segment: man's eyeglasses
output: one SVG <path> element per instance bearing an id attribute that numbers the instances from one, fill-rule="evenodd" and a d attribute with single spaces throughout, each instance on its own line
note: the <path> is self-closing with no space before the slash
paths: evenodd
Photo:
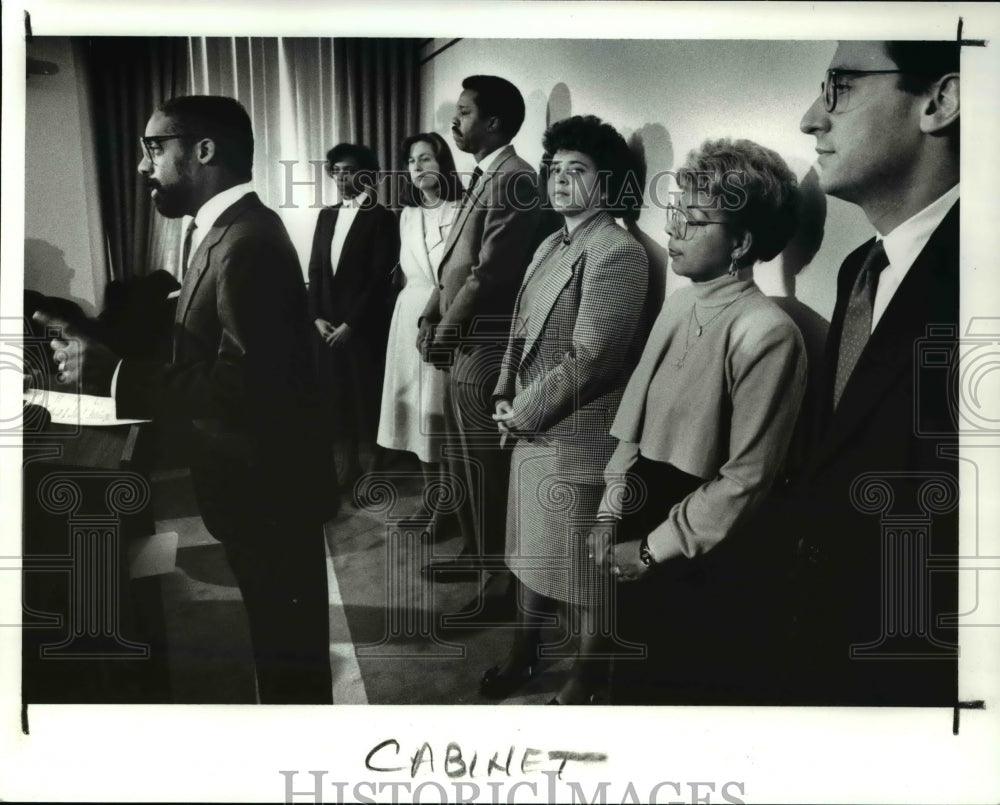
<path id="1" fill-rule="evenodd" d="M 860 77 L 873 75 L 900 74 L 908 71 L 898 70 L 858 70 L 828 69 L 826 73 L 826 79 L 821 85 L 821 93 L 824 99 L 825 112 L 832 113 L 835 109 L 839 99 L 846 95 L 850 85 L 839 83 L 839 78 Z"/>
<path id="2" fill-rule="evenodd" d="M 676 205 L 671 204 L 666 206 L 667 222 L 665 232 L 681 240 L 687 240 L 694 236 L 695 228 L 713 224 L 722 224 L 726 222 L 705 219 L 701 220 L 691 220 L 682 208 Z"/>
<path id="3" fill-rule="evenodd" d="M 168 135 L 143 137 L 139 137 L 142 150 L 145 156 L 152 162 L 163 153 L 162 143 L 176 139 L 193 138 L 197 138 L 197 135 L 185 134 Z"/>

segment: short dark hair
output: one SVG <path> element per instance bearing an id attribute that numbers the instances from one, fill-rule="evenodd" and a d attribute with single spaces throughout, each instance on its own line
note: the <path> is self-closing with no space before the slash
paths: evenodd
<path id="1" fill-rule="evenodd" d="M 642 185 L 638 178 L 635 159 L 624 138 L 613 126 L 592 115 L 576 115 L 554 123 L 543 135 L 543 148 L 545 153 L 542 168 L 542 180 L 547 180 L 548 164 L 558 150 L 577 151 L 587 155 L 594 163 L 601 177 L 600 187 L 605 191 L 605 210 L 615 217 L 633 221 L 637 219 L 642 203 Z"/>
<path id="2" fill-rule="evenodd" d="M 173 121 L 179 131 L 203 138 L 212 139 L 216 145 L 216 157 L 219 162 L 239 178 L 248 182 L 252 176 L 254 140 L 250 118 L 242 104 L 234 98 L 222 96 L 192 95 L 172 98 L 161 104 L 158 111 Z"/>
<path id="3" fill-rule="evenodd" d="M 343 142 L 336 145 L 326 153 L 326 163 L 328 168 L 332 167 L 336 162 L 343 161 L 346 157 L 354 160 L 360 170 L 378 172 L 380 167 L 378 159 L 373 151 L 364 145 L 347 142 Z"/>
<path id="4" fill-rule="evenodd" d="M 406 168 L 412 146 L 419 142 L 427 143 L 431 147 L 439 166 L 439 190 L 441 199 L 445 201 L 454 201 L 462 195 L 462 186 L 457 173 L 453 156 L 447 143 L 437 132 L 421 132 L 406 138 L 401 147 L 401 165 Z M 407 206 L 420 206 L 422 202 L 422 194 L 414 188 L 408 170 L 404 170 L 404 182 L 401 202 Z"/>
<path id="5" fill-rule="evenodd" d="M 923 93 L 936 81 L 946 74 L 960 72 L 960 47 L 956 41 L 884 41 L 885 52 L 902 72 L 897 85 L 900 89 L 913 94 Z"/>
<path id="6" fill-rule="evenodd" d="M 514 84 L 504 78 L 488 75 L 474 75 L 464 79 L 462 83 L 463 89 L 476 92 L 475 102 L 481 117 L 498 117 L 503 134 L 511 138 L 515 137 L 522 125 L 525 117 L 525 103 L 521 93 Z"/>
<path id="7" fill-rule="evenodd" d="M 714 200 L 722 202 L 720 207 L 733 227 L 749 231 L 752 237 L 752 245 L 743 263 L 772 260 L 785 248 L 797 226 L 799 196 L 797 179 L 781 156 L 776 152 L 749 140 L 725 138 L 705 141 L 699 148 L 690 152 L 677 177 L 678 186 L 702 188 L 696 177 L 708 176 L 708 193 Z"/>
<path id="8" fill-rule="evenodd" d="M 378 175 L 380 168 L 378 159 L 373 151 L 365 145 L 347 142 L 343 142 L 336 145 L 327 152 L 326 159 L 327 172 L 330 172 L 335 164 L 346 159 L 352 159 L 357 163 L 358 171 L 358 177 L 363 185 L 374 188 L 378 181 Z"/>

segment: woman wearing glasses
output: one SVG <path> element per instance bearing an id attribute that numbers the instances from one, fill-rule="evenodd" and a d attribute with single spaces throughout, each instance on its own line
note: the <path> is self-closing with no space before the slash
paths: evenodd
<path id="1" fill-rule="evenodd" d="M 575 704 L 588 701 L 596 686 L 606 683 L 607 663 L 593 657 L 599 644 L 598 605 L 603 580 L 587 557 L 585 540 L 603 491 L 602 470 L 615 445 L 608 432 L 627 378 L 642 347 L 639 339 L 648 290 L 648 260 L 643 248 L 615 219 L 637 214 L 641 194 L 622 192 L 633 175 L 632 156 L 624 139 L 613 127 L 592 116 L 577 116 L 556 123 L 544 134 L 546 188 L 551 207 L 562 216 L 564 227 L 542 242 L 528 268 L 515 305 L 513 325 L 493 399 L 501 437 L 518 439 L 511 460 L 507 522 L 506 559 L 520 586 L 519 625 L 505 661 L 485 672 L 479 689 L 486 698 L 504 698 L 533 675 L 538 658 L 541 619 L 561 602 L 571 607 L 571 631 L 581 635 L 577 662 L 552 704 Z"/>
<path id="2" fill-rule="evenodd" d="M 587 544 L 596 564 L 617 581 L 616 642 L 611 692 L 613 703 L 717 703 L 742 701 L 743 670 L 760 646 L 734 647 L 740 634 L 752 634 L 752 624 L 742 620 L 753 608 L 738 595 L 745 571 L 736 529 L 761 502 L 782 466 L 804 393 L 806 362 L 803 341 L 793 322 L 755 286 L 750 274 L 753 263 L 778 256 L 794 232 L 797 182 L 780 155 L 747 140 L 706 141 L 679 170 L 680 202 L 668 209 L 669 252 L 674 273 L 692 279 L 692 285 L 670 295 L 655 323 L 638 366 L 629 381 L 610 433 L 620 441 L 605 470 L 606 490 Z M 647 659 L 635 658 L 636 644 L 647 646 Z"/>

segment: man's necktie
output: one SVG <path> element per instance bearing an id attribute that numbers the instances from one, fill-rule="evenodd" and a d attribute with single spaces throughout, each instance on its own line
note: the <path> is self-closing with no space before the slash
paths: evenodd
<path id="1" fill-rule="evenodd" d="M 465 192 L 465 199 L 468 199 L 472 194 L 480 178 L 483 174 L 482 169 L 477 165 L 472 173 L 469 185 Z"/>
<path id="2" fill-rule="evenodd" d="M 858 274 L 848 301 L 842 330 L 833 398 L 834 408 L 838 405 L 845 387 L 869 338 L 871 331 L 874 301 L 880 274 L 889 264 L 883 243 L 880 239 L 868 253 Z"/>
<path id="3" fill-rule="evenodd" d="M 194 218 L 187 227 L 185 234 L 182 251 L 181 272 L 181 280 L 187 270 L 191 252 L 193 233 L 197 227 Z"/>

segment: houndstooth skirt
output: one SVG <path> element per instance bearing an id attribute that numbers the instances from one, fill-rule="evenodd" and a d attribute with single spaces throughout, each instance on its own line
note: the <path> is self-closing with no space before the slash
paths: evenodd
<path id="1" fill-rule="evenodd" d="M 508 498 L 506 541 L 506 562 L 519 580 L 535 592 L 554 599 L 575 604 L 594 605 L 606 580 L 600 576 L 587 554 L 586 540 L 604 491 L 603 470 L 617 441 L 606 435 L 595 436 L 582 440 L 547 439 L 533 442 L 519 441 L 512 454 Z"/>

